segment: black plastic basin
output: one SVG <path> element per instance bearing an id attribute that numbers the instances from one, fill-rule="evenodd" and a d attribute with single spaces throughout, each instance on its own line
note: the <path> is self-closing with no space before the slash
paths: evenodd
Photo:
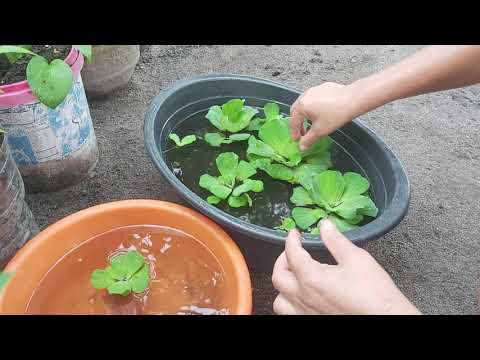
<path id="1" fill-rule="evenodd" d="M 184 185 L 173 173 L 167 165 L 162 154 L 168 145 L 168 136 L 183 120 L 196 113 L 206 112 L 211 105 L 220 105 L 233 98 L 244 98 L 248 105 L 261 107 L 268 102 L 277 102 L 282 112 L 288 114 L 290 106 L 302 92 L 296 89 L 267 80 L 252 77 L 235 75 L 209 75 L 181 81 L 159 94 L 152 102 L 146 114 L 144 129 L 146 147 L 153 162 L 163 176 L 189 204 L 223 226 L 226 230 L 249 239 L 255 248 L 266 243 L 278 248 L 272 259 L 284 248 L 285 233 L 246 222 L 220 210 L 207 202 Z M 330 135 L 332 139 L 348 153 L 370 182 L 373 199 L 379 209 L 379 216 L 366 225 L 346 233 L 347 237 L 360 247 L 366 242 L 378 238 L 392 230 L 404 217 L 409 206 L 410 188 L 406 174 L 400 162 L 394 154 L 376 134 L 357 119 Z M 324 251 L 325 246 L 319 237 L 307 234 L 303 238 L 304 247 L 310 250 Z M 206 124 L 199 123 L 199 128 Z"/>

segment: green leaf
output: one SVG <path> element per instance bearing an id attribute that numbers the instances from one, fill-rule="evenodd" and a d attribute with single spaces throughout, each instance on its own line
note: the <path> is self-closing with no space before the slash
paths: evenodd
<path id="1" fill-rule="evenodd" d="M 0 272 L 0 290 L 9 282 L 13 275 L 12 273 Z"/>
<path id="2" fill-rule="evenodd" d="M 308 157 L 319 154 L 324 153 L 329 151 L 331 147 L 333 142 L 331 138 L 329 137 L 325 137 L 318 140 L 311 146 L 307 149 L 301 153 L 303 158 Z"/>
<path id="3" fill-rule="evenodd" d="M 39 100 L 43 104 L 53 109 L 62 103 L 72 88 L 73 82 L 73 74 L 71 68 L 63 60 L 55 59 L 49 64 L 46 59 L 36 56 L 32 58 L 27 66 L 27 80 L 31 88 L 33 93 Z"/>
<path id="4" fill-rule="evenodd" d="M 212 195 L 207 197 L 207 201 L 209 204 L 216 205 L 221 202 L 222 199 L 216 196 Z"/>
<path id="5" fill-rule="evenodd" d="M 105 270 L 99 269 L 97 269 L 92 273 L 91 278 L 91 283 L 94 288 L 99 289 L 103 289 L 107 288 L 117 281 L 110 275 L 110 273 Z"/>
<path id="6" fill-rule="evenodd" d="M 371 217 L 376 217 L 378 214 L 378 209 L 372 200 L 367 196 L 367 200 L 365 200 L 364 199 L 362 208 L 361 208 L 357 210 L 357 214 L 362 215 L 370 216 Z"/>
<path id="7" fill-rule="evenodd" d="M 275 150 L 265 143 L 264 142 L 257 139 L 253 136 L 252 136 L 248 139 L 248 143 L 247 154 L 253 154 L 261 157 L 270 158 L 274 156 L 275 154 Z"/>
<path id="8" fill-rule="evenodd" d="M 143 256 L 137 251 L 129 251 L 129 252 L 123 255 L 125 259 L 124 262 L 124 266 L 126 267 L 128 276 L 132 276 L 134 274 L 145 264 L 145 260 Z M 113 266 L 113 260 L 112 262 L 112 268 Z"/>
<path id="9" fill-rule="evenodd" d="M 356 218 L 358 213 L 357 212 L 358 210 L 369 206 L 371 201 L 369 198 L 361 195 L 357 195 L 345 199 L 337 206 L 331 210 L 344 219 L 351 220 Z"/>
<path id="10" fill-rule="evenodd" d="M 226 130 L 232 133 L 236 133 L 248 127 L 249 124 L 254 115 L 259 112 L 255 109 L 244 105 L 244 100 L 238 99 L 233 99 L 225 103 L 222 107 L 222 116 L 220 120 L 221 127 Z"/>
<path id="11" fill-rule="evenodd" d="M 296 166 L 301 160 L 301 154 L 299 149 L 298 142 L 294 141 L 291 136 L 288 122 L 278 118 L 267 122 L 261 127 L 258 134 L 260 139 L 274 150 L 277 156 L 274 160 L 281 162 L 288 166 Z M 282 157 L 288 160 L 288 162 L 284 161 L 280 158 L 278 156 Z"/>
<path id="12" fill-rule="evenodd" d="M 176 134 L 174 133 L 170 133 L 169 135 L 169 139 L 170 139 L 175 142 L 176 145 L 180 147 L 181 145 L 181 141 L 180 137 Z"/>
<path id="13" fill-rule="evenodd" d="M 238 155 L 232 152 L 221 153 L 221 154 L 217 156 L 216 160 L 216 164 L 219 171 L 222 176 L 230 180 L 233 186 L 236 177 L 239 159 Z"/>
<path id="14" fill-rule="evenodd" d="M 182 147 L 190 144 L 196 141 L 196 135 L 188 135 L 184 137 L 181 141 L 178 135 L 174 133 L 170 133 L 169 136 L 170 139 L 175 142 L 175 143 L 178 147 Z"/>
<path id="15" fill-rule="evenodd" d="M 256 174 L 256 169 L 249 163 L 243 160 L 241 160 L 238 165 L 236 173 L 236 179 L 239 181 L 243 181 Z"/>
<path id="16" fill-rule="evenodd" d="M 264 113 L 267 119 L 268 120 L 276 118 L 280 113 L 279 106 L 275 103 L 267 103 L 264 107 Z"/>
<path id="17" fill-rule="evenodd" d="M 230 196 L 228 199 L 228 203 L 230 207 L 237 208 L 245 206 L 248 204 L 249 204 L 249 198 L 247 194 L 242 194 L 242 195 L 237 197 L 235 196 Z"/>
<path id="18" fill-rule="evenodd" d="M 294 173 L 293 180 L 292 178 L 292 183 L 301 183 L 304 178 L 310 178 L 317 174 L 318 174 L 326 170 L 323 165 L 304 164 L 300 164 L 300 165 L 296 167 L 293 169 Z"/>
<path id="19" fill-rule="evenodd" d="M 266 171 L 267 166 L 271 164 L 271 160 L 268 158 L 259 157 L 259 156 L 252 154 L 247 154 L 247 158 L 249 158 L 250 164 L 253 168 L 258 169 L 265 171 Z"/>
<path id="20" fill-rule="evenodd" d="M 21 54 L 26 54 L 41 57 L 34 53 L 35 52 L 30 51 L 28 47 L 31 47 L 31 45 L 17 45 L 19 46 L 11 45 L 0 45 L 0 54 L 8 54 L 12 53 Z"/>
<path id="21" fill-rule="evenodd" d="M 358 228 L 358 226 L 350 223 L 347 221 L 338 217 L 333 214 L 332 214 L 328 216 L 328 218 L 337 228 L 340 232 L 344 233 L 344 232 Z"/>
<path id="22" fill-rule="evenodd" d="M 251 120 L 249 125 L 247 128 L 248 131 L 258 131 L 261 127 L 265 121 L 267 119 L 255 118 Z"/>
<path id="23" fill-rule="evenodd" d="M 310 234 L 315 235 L 320 235 L 320 228 L 319 230 L 318 226 L 315 226 L 310 232 Z"/>
<path id="24" fill-rule="evenodd" d="M 232 141 L 244 141 L 249 139 L 251 135 L 252 134 L 244 133 L 236 133 L 238 134 L 233 134 L 229 136 L 229 140 Z"/>
<path id="25" fill-rule="evenodd" d="M 22 58 L 26 55 L 26 53 L 14 52 L 10 53 L 5 53 L 5 55 L 11 64 L 13 64 Z M 23 49 L 30 50 L 32 49 L 32 45 L 15 45 Z"/>
<path id="26" fill-rule="evenodd" d="M 143 293 L 148 287 L 150 279 L 150 269 L 148 264 L 144 263 L 143 265 L 137 273 L 132 277 L 131 282 L 131 287 L 133 292 L 138 293 Z"/>
<path id="27" fill-rule="evenodd" d="M 132 288 L 132 283 L 129 279 L 125 281 L 118 281 L 114 283 L 107 288 L 109 294 L 126 296 L 131 292 Z"/>
<path id="28" fill-rule="evenodd" d="M 297 187 L 293 189 L 293 193 L 290 199 L 290 201 L 294 204 L 298 206 L 301 206 L 314 205 L 314 201 L 310 198 L 310 196 L 306 190 L 302 187 Z"/>
<path id="29" fill-rule="evenodd" d="M 181 146 L 189 145 L 190 144 L 196 141 L 196 135 L 195 135 L 191 134 L 193 135 L 188 135 L 184 137 L 181 141 Z"/>
<path id="30" fill-rule="evenodd" d="M 200 177 L 199 184 L 199 186 L 209 191 L 214 195 L 221 199 L 226 199 L 230 193 L 231 193 L 232 189 L 220 183 L 219 179 L 209 175 L 210 174 L 205 174 Z"/>
<path id="31" fill-rule="evenodd" d="M 321 173 L 316 175 L 312 178 L 312 182 L 313 188 L 311 194 L 314 200 L 318 205 L 322 205 L 327 207 L 335 207 L 339 202 L 343 194 L 345 187 L 345 182 L 342 175 L 339 171 L 326 170 Z"/>
<path id="32" fill-rule="evenodd" d="M 223 134 L 219 133 L 206 133 L 204 137 L 204 140 L 210 145 L 214 147 L 220 147 L 224 140 L 225 140 L 225 136 Z"/>
<path id="33" fill-rule="evenodd" d="M 232 195 L 235 197 L 237 197 L 244 193 L 251 191 L 255 192 L 259 192 L 263 191 L 264 187 L 264 185 L 262 181 L 258 180 L 246 179 L 242 184 L 238 186 L 233 190 Z"/>
<path id="34" fill-rule="evenodd" d="M 287 232 L 296 228 L 296 226 L 295 222 L 292 218 L 288 217 L 282 220 L 282 224 L 276 228 L 282 230 L 287 231 Z"/>
<path id="35" fill-rule="evenodd" d="M 304 230 L 308 229 L 311 226 L 327 215 L 325 211 L 319 208 L 314 209 L 299 207 L 297 207 L 292 210 L 292 216 L 297 226 Z"/>
<path id="36" fill-rule="evenodd" d="M 221 124 L 222 113 L 222 109 L 221 107 L 216 105 L 211 107 L 210 108 L 206 116 L 206 117 L 210 122 L 215 127 L 220 130 L 225 130 Z"/>
<path id="37" fill-rule="evenodd" d="M 276 164 L 268 163 L 263 169 L 269 176 L 275 179 L 285 181 L 289 181 L 293 179 L 294 175 L 294 174 L 293 170 L 286 166 L 281 164 Z"/>
<path id="38" fill-rule="evenodd" d="M 227 117 L 230 122 L 236 122 L 239 120 L 244 104 L 244 100 L 240 99 L 233 99 L 223 104 L 222 108 L 222 112 L 223 116 Z"/>
<path id="39" fill-rule="evenodd" d="M 115 280 L 123 280 L 128 279 L 136 272 L 141 268 L 145 261 L 142 255 L 137 251 L 130 251 L 126 253 L 115 257 L 111 261 L 111 273 Z"/>
<path id="40" fill-rule="evenodd" d="M 249 207 L 253 207 L 252 206 L 253 203 L 251 198 L 248 193 L 243 193 L 245 194 L 241 195 L 247 198 L 247 200 Z"/>
<path id="41" fill-rule="evenodd" d="M 91 63 L 92 59 L 92 46 L 90 45 L 73 45 L 73 47 L 78 49 L 82 54 L 84 56 L 87 58 L 88 63 Z"/>
<path id="42" fill-rule="evenodd" d="M 360 175 L 356 173 L 352 172 L 348 172 L 343 175 L 345 182 L 345 190 L 343 194 L 343 198 L 350 197 L 363 194 L 369 189 L 369 183 L 367 179 Z"/>
<path id="43" fill-rule="evenodd" d="M 332 167 L 331 155 L 330 151 L 326 151 L 321 153 L 306 157 L 303 159 L 306 163 L 310 165 L 314 165 L 322 168 L 322 171 L 326 170 Z"/>

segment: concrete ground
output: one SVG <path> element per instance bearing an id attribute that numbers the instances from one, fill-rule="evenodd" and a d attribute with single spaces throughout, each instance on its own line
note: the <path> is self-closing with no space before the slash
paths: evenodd
<path id="1" fill-rule="evenodd" d="M 471 87 L 408 99 L 389 104 L 364 116 L 363 120 L 387 142 L 402 161 L 410 177 L 412 188 L 411 208 L 405 220 L 387 236 L 369 244 L 368 249 L 392 276 L 400 288 L 423 312 L 431 314 L 477 314 L 480 283 L 480 139 L 480 86 Z M 215 72 L 244 74 L 268 78 L 303 89 L 328 81 L 347 83 L 378 70 L 414 52 L 421 46 L 142 46 L 142 56 L 130 85 L 104 100 L 89 102 L 100 149 L 100 160 L 94 175 L 80 184 L 56 193 L 31 195 L 27 199 L 40 226 L 44 227 L 78 210 L 101 203 L 120 199 L 149 198 L 180 202 L 179 198 L 164 182 L 150 161 L 143 144 L 143 129 L 144 113 L 151 99 L 178 79 Z M 276 294 L 270 283 L 270 274 L 253 273 L 255 314 L 272 314 L 272 303 Z"/>

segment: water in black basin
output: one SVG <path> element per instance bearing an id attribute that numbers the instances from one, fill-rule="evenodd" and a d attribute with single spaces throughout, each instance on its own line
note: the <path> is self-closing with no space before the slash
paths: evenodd
<path id="1" fill-rule="evenodd" d="M 194 144 L 176 148 L 173 142 L 168 140 L 163 152 L 166 162 L 174 174 L 191 190 L 204 199 L 211 195 L 208 191 L 200 187 L 198 183 L 200 176 L 207 173 L 213 176 L 219 175 L 215 160 L 220 153 L 227 152 L 235 152 L 241 159 L 246 160 L 247 141 L 236 142 L 218 147 L 209 146 L 203 139 L 198 139 Z M 223 211 L 248 222 L 269 228 L 274 228 L 281 224 L 283 218 L 290 216 L 291 210 L 295 207 L 290 201 L 294 185 L 273 179 L 260 170 L 250 178 L 264 181 L 264 190 L 259 193 L 250 193 L 253 201 L 253 207 L 230 208 L 225 200 L 216 206 Z M 195 114 L 181 122 L 172 131 L 182 137 L 193 133 L 202 136 L 208 132 L 218 132 L 218 129 L 214 128 L 205 117 L 207 111 Z M 332 169 L 344 172 L 353 171 L 366 176 L 363 170 L 343 148 L 334 142 L 331 152 L 333 166 Z M 372 219 L 367 219 L 362 224 L 368 223 Z M 258 137 L 257 132 L 251 133 Z"/>

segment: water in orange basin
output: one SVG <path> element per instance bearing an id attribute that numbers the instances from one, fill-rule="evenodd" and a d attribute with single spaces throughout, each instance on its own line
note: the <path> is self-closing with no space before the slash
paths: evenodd
<path id="1" fill-rule="evenodd" d="M 202 244 L 192 237 L 174 229 L 158 226 L 128 226 L 113 230 L 90 239 L 68 253 L 55 264 L 44 277 L 30 299 L 26 310 L 28 314 L 157 314 L 229 314 L 222 295 L 226 286 L 224 271 L 212 253 Z M 150 286 L 143 294 L 133 294 L 126 297 L 118 295 L 109 295 L 106 290 L 97 290 L 91 285 L 90 278 L 93 270 L 106 268 L 111 257 L 130 250 L 138 250 L 150 265 Z"/>

